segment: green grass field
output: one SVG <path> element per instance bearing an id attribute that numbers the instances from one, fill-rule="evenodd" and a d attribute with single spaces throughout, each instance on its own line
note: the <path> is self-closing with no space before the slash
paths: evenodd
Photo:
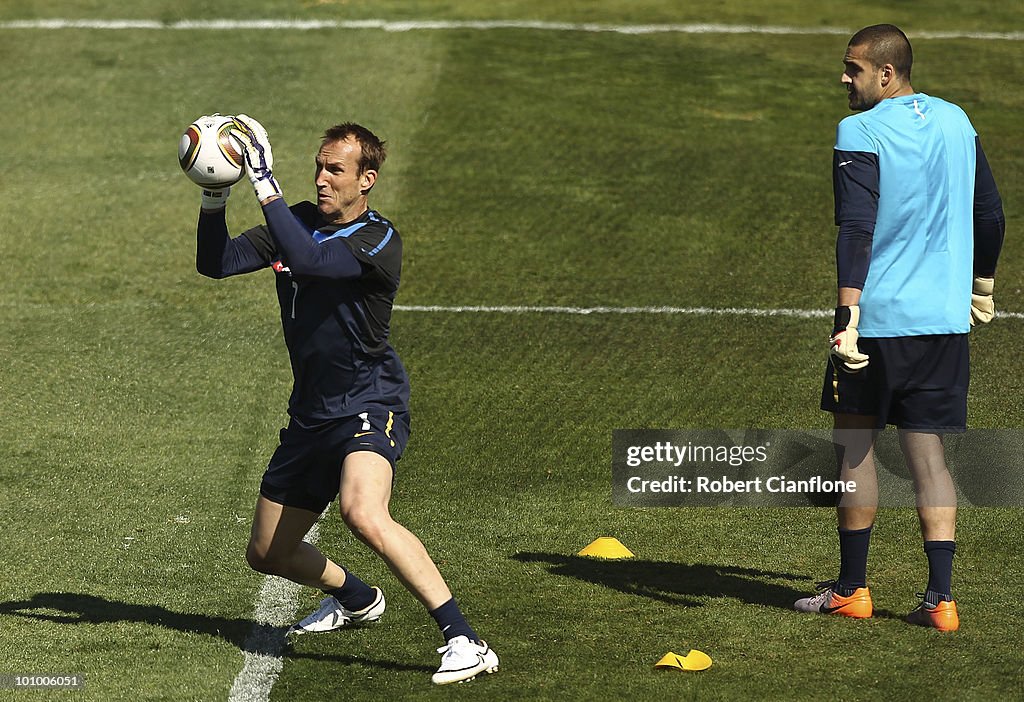
<path id="1" fill-rule="evenodd" d="M 194 238 L 199 196 L 174 161 L 178 135 L 199 114 L 246 112 L 265 123 L 274 142 L 277 176 L 292 202 L 311 196 L 312 158 L 324 126 L 352 118 L 386 138 L 392 149 L 371 203 L 399 225 L 406 245 L 400 305 L 680 306 L 826 309 L 834 299 L 831 151 L 835 123 L 848 113 L 838 79 L 847 36 L 822 34 L 626 34 L 532 29 L 379 31 L 0 29 L 0 238 L 6 262 L 0 305 L 0 673 L 85 673 L 84 692 L 1 691 L 0 699 L 224 700 L 240 670 L 261 579 L 242 558 L 259 479 L 284 421 L 290 378 L 270 272 L 214 282 L 194 272 Z M 375 629 L 307 637 L 289 650 L 270 699 L 997 699 L 1019 696 L 1024 660 L 1018 644 L 1021 509 L 962 509 L 954 581 L 964 629 L 949 637 L 901 623 L 927 576 L 913 510 L 885 510 L 874 537 L 868 573 L 879 616 L 864 622 L 802 616 L 789 607 L 837 568 L 833 511 L 824 509 L 617 509 L 610 500 L 611 435 L 614 428 L 823 428 L 830 422 L 817 408 L 828 320 L 737 316 L 508 314 L 397 311 L 391 336 L 412 377 L 413 434 L 398 474 L 392 512 L 424 540 L 470 619 L 502 657 L 500 674 L 448 689 L 430 686 L 440 638 L 430 618 L 331 512 L 319 545 L 388 594 L 389 612 Z M 706 22 L 856 28 L 883 20 L 901 23 L 915 43 L 914 87 L 962 103 L 982 137 L 1004 199 L 1008 232 L 995 289 L 999 310 L 1024 312 L 1022 107 L 1022 40 L 914 39 L 915 31 L 1022 32 L 1024 11 L 1012 3 L 931 1 L 822 7 L 806 0 L 773 10 L 769 4 L 608 0 L 593 3 L 227 0 L 217 4 L 144 0 L 122 8 L 88 0 L 0 4 L 0 21 L 42 18 L 506 19 L 617 23 Z M 971 425 L 1000 428 L 1024 427 L 1024 387 L 1017 350 L 1022 320 L 1004 317 L 972 338 Z M 652 671 L 662 653 L 707 651 L 715 665 L 701 674 Z M 604 563 L 574 555 L 603 534 L 618 537 L 638 558 Z M 261 219 L 247 184 L 240 184 L 229 203 L 229 225 L 237 232 Z M 311 610 L 319 593 L 304 589 L 297 607 Z"/>

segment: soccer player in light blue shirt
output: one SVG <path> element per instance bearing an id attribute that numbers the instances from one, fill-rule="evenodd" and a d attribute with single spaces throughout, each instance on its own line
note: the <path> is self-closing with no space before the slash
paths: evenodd
<path id="1" fill-rule="evenodd" d="M 913 55 L 907 35 L 893 25 L 873 25 L 854 34 L 847 47 L 842 78 L 853 114 L 839 124 L 833 158 L 838 292 L 828 367 L 822 391 L 821 408 L 832 413 L 841 480 L 854 480 L 858 489 L 843 496 L 838 508 L 840 573 L 817 594 L 795 602 L 797 610 L 864 618 L 872 616 L 872 601 L 866 581 L 867 554 L 879 498 L 872 447 L 878 432 L 888 424 L 897 425 L 904 456 L 913 479 L 929 574 L 922 603 L 907 616 L 908 622 L 950 632 L 959 628 L 959 618 L 951 590 L 952 561 L 955 550 L 956 494 L 943 452 L 942 435 L 965 431 L 969 364 L 967 337 L 972 325 L 992 320 L 994 275 L 1005 227 L 1000 197 L 976 132 L 963 110 L 951 103 L 915 90 L 910 82 Z"/>
<path id="2" fill-rule="evenodd" d="M 974 175 L 976 166 L 976 134 L 964 111 L 948 102 L 919 92 L 885 99 L 869 110 L 848 117 L 839 124 L 835 148 L 841 196 L 837 201 L 844 209 L 837 217 L 846 222 L 848 214 L 861 215 L 865 225 L 872 206 L 875 210 L 870 262 L 860 301 L 861 315 L 858 330 L 861 337 L 891 337 L 967 333 L 969 329 L 973 252 Z M 856 192 L 867 182 L 878 188 L 877 198 Z M 843 280 L 839 284 L 857 288 L 860 280 Z"/>

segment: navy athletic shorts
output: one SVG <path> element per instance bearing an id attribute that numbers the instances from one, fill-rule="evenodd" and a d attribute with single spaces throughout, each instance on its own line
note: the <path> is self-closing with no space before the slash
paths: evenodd
<path id="1" fill-rule="evenodd" d="M 348 454 L 359 451 L 371 451 L 379 454 L 388 460 L 394 470 L 408 440 L 410 428 L 408 412 L 396 413 L 381 409 L 371 409 L 358 415 L 329 421 L 312 427 L 306 427 L 292 419 L 280 433 L 280 444 L 274 453 L 264 474 L 260 491 L 265 498 L 276 503 L 320 513 L 338 496 L 342 464 Z"/>
<path id="2" fill-rule="evenodd" d="M 919 336 L 858 339 L 858 349 L 870 357 L 869 366 L 853 374 L 829 359 L 822 391 L 821 409 L 830 412 L 877 416 L 876 428 L 881 430 L 889 423 L 903 429 L 933 433 L 961 433 L 966 431 L 967 399 L 969 380 L 968 334 L 947 334 Z"/>

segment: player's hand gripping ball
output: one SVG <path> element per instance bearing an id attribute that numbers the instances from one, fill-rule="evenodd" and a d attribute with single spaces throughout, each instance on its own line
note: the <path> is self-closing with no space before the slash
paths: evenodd
<path id="1" fill-rule="evenodd" d="M 267 131 L 260 122 L 244 114 L 240 114 L 234 117 L 234 129 L 232 133 L 242 147 L 247 172 L 257 198 L 261 203 L 269 198 L 282 195 L 281 188 L 272 174 L 273 156 Z"/>
<path id="2" fill-rule="evenodd" d="M 232 117 L 215 114 L 198 118 L 186 129 L 179 142 L 178 155 L 180 165 L 185 174 L 195 183 L 205 188 L 216 189 L 226 188 L 240 180 L 245 174 L 245 160 L 242 146 L 231 132 L 235 125 Z"/>

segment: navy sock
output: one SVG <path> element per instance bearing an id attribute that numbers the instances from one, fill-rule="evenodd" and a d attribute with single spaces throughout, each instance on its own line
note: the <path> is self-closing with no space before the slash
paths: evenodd
<path id="1" fill-rule="evenodd" d="M 866 587 L 866 575 L 867 561 L 872 527 L 854 530 L 839 529 L 840 553 L 840 573 L 835 588 L 837 593 L 842 596 L 850 596 L 857 588 Z"/>
<path id="2" fill-rule="evenodd" d="M 472 641 L 480 643 L 478 635 L 469 625 L 453 597 L 442 605 L 429 612 L 437 623 L 445 640 L 449 641 L 458 636 L 466 636 Z"/>
<path id="3" fill-rule="evenodd" d="M 924 549 L 929 565 L 929 576 L 925 599 L 931 604 L 938 604 L 939 600 L 952 600 L 951 586 L 952 564 L 955 551 L 955 541 L 936 541 L 924 541 Z"/>
<path id="4" fill-rule="evenodd" d="M 376 595 L 373 589 L 348 570 L 343 568 L 346 575 L 345 581 L 341 587 L 324 591 L 333 596 L 347 609 L 351 611 L 358 611 L 366 608 L 375 601 Z"/>

